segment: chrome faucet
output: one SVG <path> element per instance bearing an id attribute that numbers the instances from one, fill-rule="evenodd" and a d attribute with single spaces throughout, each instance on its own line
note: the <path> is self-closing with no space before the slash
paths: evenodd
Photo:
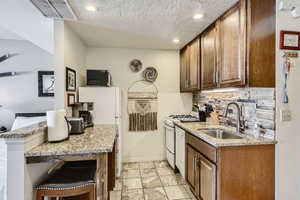
<path id="1" fill-rule="evenodd" d="M 226 119 L 229 111 L 229 107 L 231 106 L 235 106 L 237 110 L 236 123 L 236 129 L 237 133 L 243 133 L 245 129 L 245 122 L 246 121 L 242 120 L 242 111 L 239 105 L 235 102 L 232 102 L 228 104 L 226 108 L 225 115 L 225 117 Z"/>

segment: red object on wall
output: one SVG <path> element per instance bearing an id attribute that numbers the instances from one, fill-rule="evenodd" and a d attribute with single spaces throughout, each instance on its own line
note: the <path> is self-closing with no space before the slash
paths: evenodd
<path id="1" fill-rule="evenodd" d="M 292 31 L 281 31 L 280 34 L 280 49 L 293 50 L 300 50 L 300 32 Z M 289 36 L 295 36 L 298 38 L 296 39 L 295 40 L 295 41 L 292 40 L 287 38 Z M 294 42 L 294 44 L 287 45 L 286 42 L 290 42 L 292 43 Z M 288 41 L 289 40 L 291 41 Z"/>

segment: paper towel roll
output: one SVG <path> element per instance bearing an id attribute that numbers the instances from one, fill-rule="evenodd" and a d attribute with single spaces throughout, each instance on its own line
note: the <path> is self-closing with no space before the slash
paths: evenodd
<path id="1" fill-rule="evenodd" d="M 68 138 L 69 133 L 68 132 L 68 125 L 65 119 L 66 113 L 66 111 L 64 110 L 58 110 L 54 111 L 48 111 L 47 114 L 48 135 L 48 141 L 51 142 L 57 142 L 62 141 Z"/>

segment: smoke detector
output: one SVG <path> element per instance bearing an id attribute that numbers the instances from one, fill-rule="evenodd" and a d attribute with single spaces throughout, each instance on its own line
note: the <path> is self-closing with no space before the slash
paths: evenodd
<path id="1" fill-rule="evenodd" d="M 30 0 L 35 7 L 46 17 L 50 18 L 66 20 L 77 20 L 77 17 L 71 7 L 68 1 L 66 0 Z"/>

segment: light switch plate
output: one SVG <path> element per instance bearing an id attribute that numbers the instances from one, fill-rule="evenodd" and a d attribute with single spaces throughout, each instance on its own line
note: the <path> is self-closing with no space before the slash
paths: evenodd
<path id="1" fill-rule="evenodd" d="M 291 121 L 292 120 L 291 111 L 289 110 L 281 110 L 281 121 L 284 121 L 282 122 L 287 121 Z"/>

